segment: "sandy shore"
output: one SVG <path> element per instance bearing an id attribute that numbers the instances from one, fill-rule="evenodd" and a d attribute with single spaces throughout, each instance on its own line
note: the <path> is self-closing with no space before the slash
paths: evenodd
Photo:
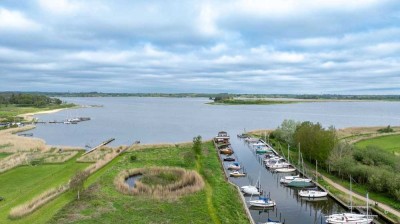
<path id="1" fill-rule="evenodd" d="M 19 117 L 23 117 L 24 120 L 28 121 L 32 121 L 34 119 L 34 115 L 41 114 L 49 114 L 58 112 L 66 109 L 71 109 L 69 108 L 61 108 L 59 109 L 49 110 L 36 112 L 32 113 L 29 113 L 18 115 Z"/>

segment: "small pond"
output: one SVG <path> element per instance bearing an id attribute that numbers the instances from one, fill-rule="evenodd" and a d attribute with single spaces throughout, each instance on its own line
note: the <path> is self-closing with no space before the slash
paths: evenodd
<path id="1" fill-rule="evenodd" d="M 140 179 L 143 175 L 135 175 L 128 177 L 125 181 L 129 186 L 130 188 L 134 188 L 135 184 L 135 181 Z"/>

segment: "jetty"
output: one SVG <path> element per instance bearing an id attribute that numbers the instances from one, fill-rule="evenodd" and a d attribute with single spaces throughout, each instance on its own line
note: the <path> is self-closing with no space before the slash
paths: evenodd
<path id="1" fill-rule="evenodd" d="M 115 138 L 111 138 L 103 142 L 97 146 L 89 150 L 82 155 L 84 155 L 88 154 L 98 149 L 103 146 L 107 145 L 115 140 Z"/>

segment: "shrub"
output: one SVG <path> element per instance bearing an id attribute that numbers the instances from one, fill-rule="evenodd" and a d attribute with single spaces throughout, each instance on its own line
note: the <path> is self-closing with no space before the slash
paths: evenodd
<path id="1" fill-rule="evenodd" d="M 135 162 L 137 160 L 137 156 L 135 155 L 131 155 L 130 158 L 130 162 Z"/>

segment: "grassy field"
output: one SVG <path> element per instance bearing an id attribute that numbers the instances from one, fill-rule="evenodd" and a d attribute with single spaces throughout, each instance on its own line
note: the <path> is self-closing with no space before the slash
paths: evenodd
<path id="1" fill-rule="evenodd" d="M 209 142 L 203 145 L 203 155 L 196 159 L 190 146 L 175 145 L 149 148 L 136 151 L 127 152 L 111 163 L 105 171 L 97 174 L 97 181 L 89 180 L 94 183 L 83 194 L 81 200 L 75 200 L 59 212 L 50 223 L 111 223 L 117 220 L 121 223 L 240 223 L 249 223 L 236 189 L 226 182 L 217 157 L 217 153 L 213 147 L 212 143 Z M 116 190 L 113 182 L 118 173 L 122 170 L 149 166 L 169 166 L 195 170 L 202 175 L 206 185 L 203 190 L 174 200 L 155 199 L 148 196 L 131 196 L 122 194 Z M 137 160 L 133 162 L 129 159 L 131 155 L 137 155 Z"/>
<path id="2" fill-rule="evenodd" d="M 24 218 L 17 220 L 12 220 L 8 219 L 8 215 L 11 208 L 23 203 L 29 200 L 52 187 L 67 183 L 68 179 L 78 170 L 82 169 L 89 165 L 84 163 L 76 163 L 76 155 L 74 158 L 62 164 L 57 164 L 33 166 L 23 166 L 15 168 L 0 175 L 0 181 L 1 185 L 0 190 L 0 196 L 5 198 L 5 200 L 0 202 L 0 223 L 44 223 L 50 219 L 62 206 L 72 200 L 73 196 L 71 193 L 64 194 L 58 199 L 49 203 L 32 214 Z"/>
<path id="3" fill-rule="evenodd" d="M 369 139 L 360 141 L 355 144 L 356 147 L 363 148 L 370 145 L 379 147 L 390 152 L 395 152 L 393 153 L 399 154 L 400 152 L 400 135 L 390 135 L 388 136 L 383 136 Z"/>
<path id="4" fill-rule="evenodd" d="M 76 105 L 70 104 L 52 105 L 45 107 L 22 107 L 14 105 L 9 105 L 7 106 L 0 104 L 0 120 L 5 119 L 10 119 L 21 114 L 29 113 L 33 113 L 43 111 L 52 110 L 56 109 L 67 108 L 75 106 Z"/>

